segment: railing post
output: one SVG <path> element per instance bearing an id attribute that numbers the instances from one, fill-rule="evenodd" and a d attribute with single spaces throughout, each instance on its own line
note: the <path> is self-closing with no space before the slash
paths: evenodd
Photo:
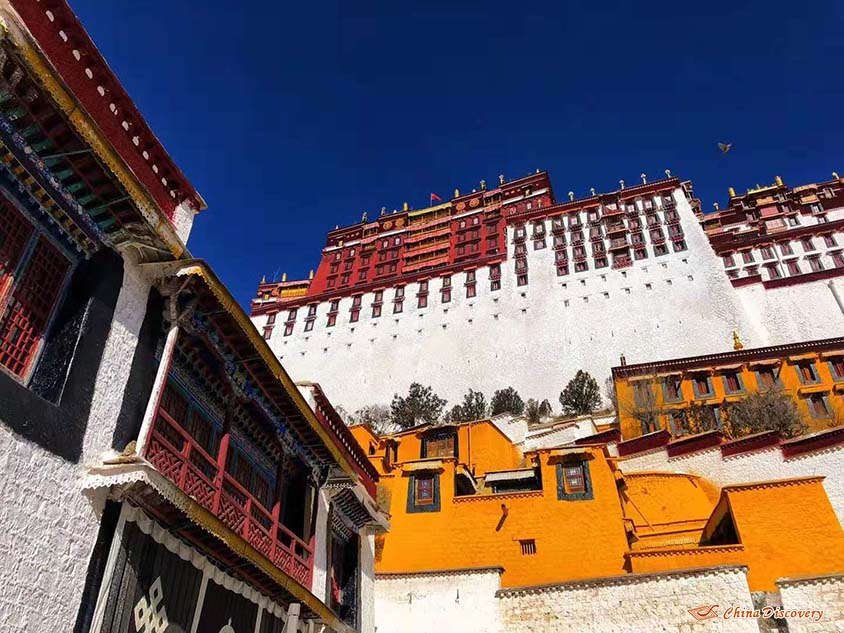
<path id="1" fill-rule="evenodd" d="M 220 507 L 220 502 L 223 488 L 225 468 L 230 440 L 230 433 L 225 431 L 221 439 L 216 462 L 218 470 L 215 479 L 215 486 L 216 488 L 212 505 L 212 511 L 215 515 L 219 515 Z"/>

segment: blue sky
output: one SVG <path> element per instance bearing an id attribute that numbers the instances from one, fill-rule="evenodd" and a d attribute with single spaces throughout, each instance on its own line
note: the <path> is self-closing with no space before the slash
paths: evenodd
<path id="1" fill-rule="evenodd" d="M 194 255 L 206 258 L 245 306 L 262 274 L 286 271 L 295 278 L 316 267 L 327 229 L 359 221 L 362 211 L 426 206 L 430 191 L 446 196 L 456 187 L 466 191 L 503 173 L 511 179 L 541 168 L 549 171 L 558 197 L 617 188 L 619 179 L 637 183 L 641 171 L 658 178 L 666 168 L 692 181 L 705 209 L 726 201 L 728 185 L 743 189 L 781 176 L 793 185 L 829 178 L 833 170 L 844 172 L 844 87 L 839 70 L 844 56 L 844 3 L 828 0 L 801 2 L 584 2 L 466 2 L 459 0 L 310 2 L 147 0 L 71 0 L 72 6 L 162 142 L 210 205 L 195 224 L 190 246 Z M 723 139 L 735 145 L 724 157 L 715 145 Z"/>

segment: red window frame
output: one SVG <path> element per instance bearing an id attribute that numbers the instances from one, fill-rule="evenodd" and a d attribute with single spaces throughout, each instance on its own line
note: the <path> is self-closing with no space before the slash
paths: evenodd
<path id="1" fill-rule="evenodd" d="M 37 226 L 5 200 L 0 200 L 0 368 L 22 380 L 26 380 L 37 358 L 74 264 Z"/>

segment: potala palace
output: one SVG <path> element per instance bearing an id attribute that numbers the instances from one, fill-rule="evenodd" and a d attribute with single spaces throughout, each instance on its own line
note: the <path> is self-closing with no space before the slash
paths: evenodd
<path id="1" fill-rule="evenodd" d="M 207 204 L 164 147 L 65 0 L 0 0 L 0 513 L 0 631 L 14 633 L 583 633 L 827 632 L 844 631 L 844 234 L 844 178 L 791 187 L 780 181 L 730 194 L 728 207 L 704 213 L 690 183 L 671 176 L 623 183 L 614 192 L 556 196 L 546 172 L 477 187 L 429 208 L 365 214 L 359 224 L 330 231 L 316 272 L 305 280 L 262 281 L 248 315 L 210 265 L 187 249 L 194 222 L 202 222 Z M 384 428 L 348 424 L 341 411 L 389 401 L 417 381 L 455 403 L 470 389 L 489 392 L 511 385 L 528 398 L 551 398 L 581 368 L 609 384 L 614 410 L 531 420 L 516 411 Z"/>

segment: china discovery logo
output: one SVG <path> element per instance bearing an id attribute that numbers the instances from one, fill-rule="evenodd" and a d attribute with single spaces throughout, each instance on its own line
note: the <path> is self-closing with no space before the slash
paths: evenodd
<path id="1" fill-rule="evenodd" d="M 688 613 L 692 615 L 697 621 L 705 621 L 719 616 L 717 609 L 719 605 L 702 605 L 688 610 Z"/>

